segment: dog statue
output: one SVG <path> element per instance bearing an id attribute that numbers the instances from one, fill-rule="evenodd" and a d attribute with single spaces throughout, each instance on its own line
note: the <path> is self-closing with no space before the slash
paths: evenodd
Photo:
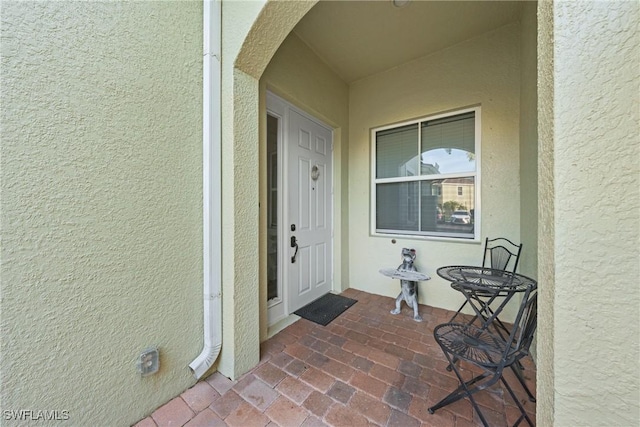
<path id="1" fill-rule="evenodd" d="M 423 320 L 418 311 L 418 287 L 416 281 L 405 280 L 401 279 L 401 291 L 395 302 L 395 309 L 391 311 L 391 314 L 399 314 L 401 311 L 401 303 L 403 299 L 409 307 L 413 309 L 414 314 L 413 319 L 418 322 L 422 322 Z M 396 269 L 399 271 L 408 271 L 415 272 L 418 270 L 414 267 L 413 263 L 416 257 L 416 253 L 415 249 L 402 248 L 402 255 L 403 263 Z"/>

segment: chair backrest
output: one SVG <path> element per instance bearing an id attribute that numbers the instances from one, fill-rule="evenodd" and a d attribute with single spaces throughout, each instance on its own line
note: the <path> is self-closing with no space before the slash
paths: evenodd
<path id="1" fill-rule="evenodd" d="M 482 266 L 490 268 L 509 271 L 515 274 L 518 264 L 520 255 L 522 248 L 522 244 L 516 244 L 505 238 L 498 238 L 492 239 L 486 238 L 485 243 Z"/>

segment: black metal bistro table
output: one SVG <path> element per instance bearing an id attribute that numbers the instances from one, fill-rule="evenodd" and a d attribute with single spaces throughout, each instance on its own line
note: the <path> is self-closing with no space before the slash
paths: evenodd
<path id="1" fill-rule="evenodd" d="M 486 324 L 494 324 L 496 330 L 500 329 L 509 332 L 498 316 L 511 299 L 518 293 L 531 292 L 537 289 L 537 282 L 533 279 L 523 275 L 502 270 L 476 266 L 447 266 L 437 269 L 437 275 L 450 282 L 453 289 L 462 292 L 475 313 L 472 323 L 477 319 Z M 495 308 L 490 307 L 493 302 L 499 305 Z"/>
<path id="2" fill-rule="evenodd" d="M 492 386 L 500 379 L 521 411 L 521 416 L 515 425 L 526 419 L 531 427 L 533 425 L 524 408 L 505 379 L 502 374 L 505 367 L 510 367 L 531 401 L 535 403 L 535 397 L 528 388 L 524 379 L 520 359 L 527 356 L 537 320 L 537 282 L 527 276 L 502 270 L 476 266 L 446 266 L 438 269 L 437 274 L 452 284 L 452 288 L 462 293 L 476 314 L 469 322 L 455 324 L 454 319 L 460 312 L 456 313 L 450 322 L 434 327 L 434 338 L 442 349 L 449 363 L 447 370 L 454 371 L 460 382 L 460 386 L 439 402 L 427 410 L 431 413 L 464 397 L 468 397 L 485 427 L 489 425 L 473 397 L 473 393 Z M 513 325 L 509 329 L 498 317 L 506 306 L 516 295 L 523 296 Z M 457 366 L 458 360 L 465 360 L 473 365 L 482 368 L 483 372 L 468 380 L 463 378 Z"/>

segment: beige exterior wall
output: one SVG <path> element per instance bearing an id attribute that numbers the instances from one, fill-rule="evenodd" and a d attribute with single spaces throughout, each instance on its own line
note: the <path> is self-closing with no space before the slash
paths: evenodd
<path id="1" fill-rule="evenodd" d="M 202 337 L 202 3 L 196 2 L 75 3 L 71 2 L 2 2 L 1 48 L 2 64 L 2 145 L 1 149 L 2 295 L 2 383 L 0 387 L 2 410 L 68 410 L 69 422 L 52 421 L 56 425 L 130 425 L 195 383 L 187 364 L 201 352 Z M 160 373 L 143 379 L 136 371 L 136 358 L 143 349 L 156 344 L 160 349 Z M 2 425 L 13 425 L 3 417 Z"/>
<path id="2" fill-rule="evenodd" d="M 262 124 L 260 144 L 261 186 L 261 261 L 265 262 L 267 257 L 266 214 L 267 203 L 266 174 L 266 126 L 263 120 L 266 116 L 265 101 L 266 91 L 269 90 L 333 128 L 333 210 L 334 214 L 333 223 L 333 290 L 338 293 L 347 288 L 348 278 L 348 252 L 349 247 L 347 233 L 342 230 L 348 219 L 347 185 L 348 181 L 347 161 L 348 155 L 348 86 L 297 37 L 295 33 L 291 33 L 284 41 L 270 62 L 260 80 L 260 119 Z M 267 337 L 266 303 L 267 267 L 264 263 L 260 268 L 261 341 Z"/>
<path id="3" fill-rule="evenodd" d="M 223 342 L 217 368 L 223 374 L 231 378 L 237 377 L 256 365 L 259 361 L 260 323 L 261 312 L 260 308 L 259 223 L 259 87 L 259 79 L 274 54 L 294 26 L 315 3 L 314 1 L 285 2 L 277 1 L 229 1 L 222 4 L 222 166 L 222 221 L 224 225 L 222 238 L 223 268 L 222 274 Z"/>
<path id="4" fill-rule="evenodd" d="M 2 409 L 66 409 L 75 425 L 131 424 L 194 383 L 187 365 L 199 353 L 202 343 L 202 190 L 201 125 L 202 7 L 200 2 L 75 3 L 2 3 L 2 141 L 1 154 L 2 226 Z M 638 97 L 638 2 L 613 2 L 540 2 L 538 45 L 538 276 L 540 283 L 537 420 L 539 425 L 636 425 L 640 417 L 639 377 L 640 291 L 633 280 L 639 276 L 640 203 Z M 341 146 L 341 182 L 348 179 L 349 219 L 342 241 L 349 241 L 349 270 L 342 268 L 342 284 L 395 297 L 399 286 L 377 274 L 377 268 L 398 265 L 400 247 L 413 245 L 418 251 L 418 268 L 435 278 L 421 285 L 423 303 L 454 308 L 447 285 L 437 280 L 435 267 L 452 262 L 477 262 L 482 245 L 398 239 L 369 237 L 369 128 L 481 102 L 483 110 L 482 235 L 502 234 L 529 243 L 534 237 L 528 226 L 534 196 L 520 180 L 534 177 L 533 165 L 517 161 L 533 154 L 531 142 L 532 77 L 523 70 L 530 58 L 532 15 L 527 11 L 521 27 L 514 24 L 351 86 L 348 124 L 306 101 L 298 100 L 336 126 L 348 126 L 349 147 Z M 218 369 L 233 378 L 255 365 L 259 356 L 259 190 L 259 78 L 281 42 L 314 2 L 254 2 L 224 2 L 223 15 L 223 345 Z M 135 357 L 149 344 L 161 347 L 161 373 L 144 379 L 135 372 Z M 535 259 L 523 254 L 527 271 L 535 269 Z M 272 79 L 284 95 L 290 89 Z"/>
<path id="5" fill-rule="evenodd" d="M 520 168 L 521 196 L 520 209 L 521 241 L 528 250 L 522 252 L 517 271 L 531 277 L 538 277 L 538 212 L 539 208 L 538 197 L 538 136 L 537 132 L 538 120 L 537 107 L 538 103 L 537 84 L 537 2 L 526 2 L 523 8 L 521 20 L 521 45 L 520 49 L 521 59 L 520 114 Z M 537 341 L 533 341 L 531 348 L 533 359 L 537 361 Z"/>
<path id="6" fill-rule="evenodd" d="M 540 180 L 553 183 L 539 187 L 541 202 L 554 208 L 553 214 L 543 213 L 540 233 L 541 241 L 550 240 L 552 256 L 541 257 L 539 269 L 552 271 L 552 276 L 545 275 L 544 287 L 553 287 L 553 299 L 545 292 L 543 301 L 544 315 L 540 325 L 542 333 L 552 338 L 537 350 L 545 363 L 539 369 L 539 389 L 545 392 L 542 413 L 537 422 L 562 426 L 586 425 L 590 426 L 637 425 L 640 419 L 640 356 L 639 352 L 640 322 L 639 252 L 640 230 L 640 124 L 638 60 L 640 56 L 640 5 L 636 2 L 579 2 L 564 1 L 541 6 L 541 12 L 554 27 L 544 26 L 541 47 L 542 65 L 541 126 L 553 126 L 541 133 L 541 155 L 547 162 L 540 167 Z M 553 85 L 553 98 L 547 88 L 551 81 Z M 545 370 L 551 365 L 551 377 Z M 549 397 L 553 408 L 547 407 Z"/>
<path id="7" fill-rule="evenodd" d="M 521 34 L 520 57 L 521 68 L 520 101 L 520 156 L 519 160 L 520 168 L 520 229 L 521 241 L 526 249 L 521 256 L 518 271 L 532 277 L 537 277 L 538 237 L 538 188 L 537 184 L 538 140 L 537 127 L 538 123 L 537 108 L 537 29 L 536 2 L 526 2 L 524 6 L 521 21 Z"/>
<path id="8" fill-rule="evenodd" d="M 244 73 L 235 70 L 234 63 L 243 42 L 265 2 L 222 2 L 222 106 L 222 221 L 223 225 L 222 236 L 222 310 L 223 324 L 222 347 L 216 368 L 227 377 L 234 378 L 256 364 L 259 358 L 258 308 L 258 227 L 257 170 L 258 166 L 257 145 L 243 144 L 239 141 L 257 139 L 258 125 L 257 96 L 252 98 L 257 91 L 257 81 Z M 235 110 L 243 111 L 246 115 L 244 125 L 239 125 L 240 114 L 235 115 Z"/>
<path id="9" fill-rule="evenodd" d="M 555 265 L 554 183 L 554 154 L 553 150 L 554 130 L 553 103 L 554 96 L 553 75 L 553 2 L 538 2 L 538 89 L 538 180 L 538 273 L 539 289 L 538 320 L 536 340 L 537 390 L 536 418 L 540 425 L 553 425 L 554 415 L 554 383 L 555 369 L 553 348 L 555 329 L 554 321 Z"/>
<path id="10" fill-rule="evenodd" d="M 453 264 L 476 264 L 482 260 L 482 246 L 481 242 L 423 240 L 400 238 L 393 245 L 391 237 L 371 237 L 370 232 L 370 196 L 371 128 L 479 104 L 482 108 L 481 182 L 482 236 L 503 236 L 520 242 L 520 180 L 519 176 L 520 26 L 516 23 L 459 44 L 450 48 L 354 83 L 350 87 L 349 191 L 350 287 L 393 297 L 399 293 L 399 284 L 377 273 L 380 268 L 400 265 L 400 248 L 411 247 L 417 250 L 417 269 L 431 276 L 432 280 L 420 283 L 420 303 L 456 310 L 463 300 L 436 273 L 437 267 Z"/>

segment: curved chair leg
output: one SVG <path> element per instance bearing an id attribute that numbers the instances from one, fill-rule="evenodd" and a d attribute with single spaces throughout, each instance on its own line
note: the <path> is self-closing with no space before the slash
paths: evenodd
<path id="1" fill-rule="evenodd" d="M 521 415 L 514 425 L 514 427 L 518 426 L 523 419 L 526 420 L 530 427 L 535 427 L 531 419 L 513 391 L 506 380 L 501 376 L 500 378 L 505 387 L 514 401 L 518 407 L 521 413 Z"/>
<path id="2" fill-rule="evenodd" d="M 430 414 L 434 414 L 436 410 L 462 399 L 463 398 L 468 397 L 474 409 L 477 413 L 484 426 L 485 427 L 489 427 L 489 425 L 476 402 L 473 396 L 474 393 L 483 390 L 485 387 L 469 390 L 468 386 L 488 376 L 487 374 L 483 374 L 483 375 L 476 377 L 470 381 L 464 383 L 451 393 L 435 405 L 429 408 L 428 411 Z"/>
<path id="3" fill-rule="evenodd" d="M 536 402 L 536 399 L 531 392 L 526 384 L 526 383 L 522 375 L 521 368 L 521 364 L 519 367 L 519 362 L 516 362 L 516 364 L 512 365 L 511 368 L 515 375 L 518 380 L 527 394 L 531 402 Z"/>
<path id="4" fill-rule="evenodd" d="M 452 392 L 440 401 L 428 409 L 429 413 L 433 414 L 437 410 L 443 407 L 469 396 L 476 391 L 482 390 L 480 389 L 474 390 L 470 390 L 468 387 L 480 381 L 489 376 L 489 374 L 482 374 L 469 381 L 463 383 L 459 386 Z"/>
<path id="5" fill-rule="evenodd" d="M 455 361 L 451 359 L 445 351 L 445 355 L 449 361 L 449 365 L 457 376 L 460 383 L 459 387 L 432 407 L 428 408 L 428 412 L 432 414 L 437 410 L 443 407 L 462 399 L 463 398 L 468 397 L 474 409 L 485 427 L 489 427 L 488 423 L 481 411 L 472 394 L 491 386 L 497 382 L 500 377 L 490 372 L 485 372 L 466 382 L 456 368 Z M 480 385 L 470 388 L 469 387 L 481 381 L 491 377 L 493 378 Z"/>
<path id="6" fill-rule="evenodd" d="M 461 315 L 461 310 L 467 305 L 468 301 L 466 299 L 457 311 L 449 321 L 449 322 L 453 322 L 460 313 Z"/>

